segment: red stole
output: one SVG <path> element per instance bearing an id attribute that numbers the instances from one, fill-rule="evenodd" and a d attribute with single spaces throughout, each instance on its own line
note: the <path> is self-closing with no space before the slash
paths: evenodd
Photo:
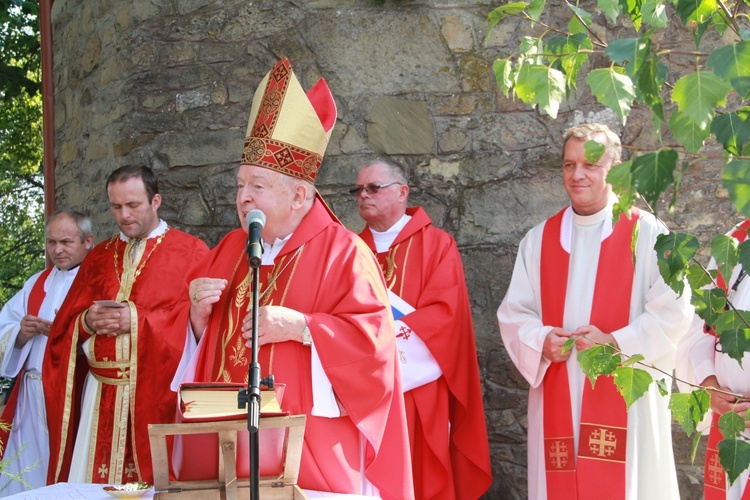
<path id="1" fill-rule="evenodd" d="M 46 296 L 44 285 L 53 268 L 51 267 L 42 272 L 35 282 L 30 292 L 27 305 L 27 314 L 33 316 L 38 316 L 42 304 Z M 5 423 L 12 424 L 16 408 L 19 389 L 24 370 L 22 369 L 18 376 L 2 413 L 0 420 Z M 10 433 L 10 429 L 6 430 L 0 430 L 0 442 L 3 445 L 0 451 L 0 459 L 2 459 L 7 448 L 8 440 Z M 9 349 L 13 349 L 13 346 L 8 346 Z"/>
<path id="2" fill-rule="evenodd" d="M 704 494 L 705 500 L 725 500 L 727 487 L 726 480 L 726 473 L 720 462 L 718 454 L 718 444 L 723 438 L 718 423 L 720 416 L 714 413 L 710 429 L 704 466 Z M 734 238 L 741 243 L 747 238 L 750 225 L 750 219 L 746 219 L 729 234 Z M 717 285 L 729 294 L 728 285 L 720 272 L 717 277 Z M 741 496 L 742 500 L 750 500 L 750 477 Z M 709 334 L 715 335 L 715 330 L 705 325 L 704 331 Z"/>
<path id="3" fill-rule="evenodd" d="M 577 462 L 574 453 L 574 439 L 569 387 L 566 363 L 551 363 L 544 377 L 544 422 L 546 477 L 548 498 L 563 499 L 576 499 L 625 498 L 626 470 L 627 414 L 625 403 L 610 377 L 598 377 L 594 390 L 587 381 L 584 386 Z M 634 226 L 639 217 L 638 209 L 633 209 L 631 220 L 622 216 L 610 235 L 601 243 L 590 321 L 605 334 L 628 325 L 634 267 L 631 245 Z M 543 231 L 540 274 L 541 286 L 542 320 L 545 325 L 562 327 L 566 297 L 570 255 L 561 247 L 561 225 L 565 208 L 547 221 Z"/>

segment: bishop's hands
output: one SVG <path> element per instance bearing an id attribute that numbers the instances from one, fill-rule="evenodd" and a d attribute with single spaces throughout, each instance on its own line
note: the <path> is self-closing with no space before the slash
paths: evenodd
<path id="1" fill-rule="evenodd" d="M 712 375 L 704 380 L 700 385 L 708 390 L 710 397 L 710 403 L 711 409 L 719 415 L 732 411 L 744 418 L 750 408 L 750 394 L 745 394 L 740 398 L 730 389 L 720 385 L 716 376 Z M 750 420 L 745 420 L 745 427 L 750 429 Z"/>
<path id="2" fill-rule="evenodd" d="M 304 343 L 302 333 L 308 325 L 304 313 L 282 306 L 267 305 L 258 308 L 258 346 L 268 344 L 289 341 Z M 245 317 L 242 324 L 242 336 L 247 340 L 246 345 L 251 348 L 252 334 L 252 313 L 248 313 Z"/>
<path id="3" fill-rule="evenodd" d="M 571 355 L 572 349 L 563 353 L 562 350 L 565 343 L 571 338 L 575 338 L 575 346 L 578 351 L 582 351 L 590 348 L 597 344 L 613 344 L 617 349 L 618 345 L 613 335 L 604 333 L 599 329 L 592 325 L 578 327 L 573 333 L 561 328 L 554 328 L 546 335 L 543 345 L 542 353 L 544 357 L 551 362 L 565 362 Z"/>
<path id="4" fill-rule="evenodd" d="M 41 335 L 48 336 L 52 322 L 45 319 L 30 315 L 26 315 L 21 319 L 19 333 L 16 338 L 15 347 L 19 349 L 36 336 Z"/>
<path id="5" fill-rule="evenodd" d="M 203 277 L 192 280 L 189 286 L 189 294 L 191 302 L 190 315 L 190 323 L 197 342 L 199 341 L 208 324 L 209 318 L 214 304 L 219 301 L 221 295 L 227 284 L 227 280 L 223 279 Z"/>
<path id="6" fill-rule="evenodd" d="M 129 334 L 131 329 L 131 313 L 129 305 L 125 303 L 125 307 L 111 307 L 95 304 L 89 307 L 84 317 L 84 321 L 88 329 L 99 335 L 115 336 L 125 334 Z"/>

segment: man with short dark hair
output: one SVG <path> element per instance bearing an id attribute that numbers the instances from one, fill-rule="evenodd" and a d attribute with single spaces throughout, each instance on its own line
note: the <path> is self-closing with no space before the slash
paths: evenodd
<path id="1" fill-rule="evenodd" d="M 12 426 L 10 432 L 0 433 L 3 446 L 0 456 L 6 459 L 0 488 L 5 495 L 20 493 L 26 489 L 45 486 L 49 449 L 42 383 L 42 362 L 52 321 L 65 298 L 84 258 L 93 245 L 92 223 L 89 217 L 73 210 L 57 210 L 47 220 L 45 226 L 46 253 L 53 266 L 31 277 L 17 294 L 7 302 L 0 313 L 0 377 L 18 377 L 0 420 Z M 28 485 L 11 478 L 13 474 L 19 475 Z"/>
<path id="2" fill-rule="evenodd" d="M 416 498 L 479 498 L 492 483 L 489 449 L 471 312 L 461 259 L 454 238 L 434 225 L 422 207 L 407 207 L 409 187 L 401 167 L 385 159 L 367 161 L 359 169 L 356 186 L 349 191 L 355 195 L 360 215 L 368 223 L 360 235 L 376 256 L 385 277 L 394 316 L 409 431 Z"/>
<path id="3" fill-rule="evenodd" d="M 671 439 L 671 418 L 667 399 L 659 394 L 656 384 L 628 409 L 610 377 L 599 377 L 592 388 L 577 361 L 577 351 L 591 348 L 595 344 L 611 344 L 627 355 L 640 354 L 667 374 L 674 369 L 676 344 L 688 327 L 691 314 L 689 293 L 678 297 L 660 277 L 654 245 L 658 235 L 666 232 L 651 215 L 634 210 L 630 219 L 623 216 L 613 226 L 613 205 L 618 201 L 606 179 L 610 169 L 620 161 L 621 149 L 620 139 L 605 125 L 591 123 L 574 127 L 565 132 L 562 159 L 562 178 L 572 204 L 528 232 L 520 244 L 511 282 L 498 312 L 500 331 L 509 356 L 529 383 L 528 468 L 529 499 L 558 498 L 664 499 L 679 498 Z M 592 141 L 604 151 L 596 161 L 586 155 L 586 143 Z M 573 351 L 562 350 L 570 338 L 576 339 Z M 653 378 L 664 377 L 656 371 Z"/>
<path id="4" fill-rule="evenodd" d="M 108 179 L 106 186 L 111 211 L 120 232 L 94 248 L 84 263 L 50 333 L 50 341 L 44 364 L 44 386 L 47 397 L 47 413 L 50 435 L 49 484 L 64 481 L 120 484 L 137 481 L 153 482 L 153 477 L 147 426 L 151 423 L 173 422 L 176 406 L 168 385 L 178 363 L 184 339 L 168 335 L 166 320 L 187 289 L 183 273 L 209 250 L 201 240 L 169 226 L 157 216 L 161 201 L 156 178 L 149 167 L 127 166 L 115 170 Z"/>

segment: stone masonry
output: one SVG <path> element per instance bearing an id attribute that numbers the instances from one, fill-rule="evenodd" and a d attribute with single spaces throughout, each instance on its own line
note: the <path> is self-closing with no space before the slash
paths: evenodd
<path id="1" fill-rule="evenodd" d="M 411 179 L 412 203 L 424 206 L 436 225 L 455 236 L 463 257 L 475 323 L 495 481 L 486 498 L 526 498 L 526 403 L 528 387 L 511 363 L 500 339 L 495 315 L 509 282 L 518 243 L 526 231 L 566 204 L 559 165 L 561 133 L 569 126 L 586 121 L 604 121 L 621 134 L 625 145 L 658 147 L 649 115 L 636 106 L 625 127 L 591 97 L 583 80 L 556 121 L 500 94 L 492 73 L 493 60 L 513 54 L 530 23 L 512 19 L 499 25 L 485 42 L 488 13 L 502 2 L 483 0 L 406 0 L 374 7 L 367 0 L 57 0 L 53 6 L 57 206 L 81 208 L 93 213 L 99 241 L 114 233 L 103 182 L 116 166 L 145 163 L 157 172 L 164 201 L 161 214 L 169 223 L 198 236 L 212 246 L 238 223 L 234 202 L 236 169 L 241 153 L 252 96 L 258 83 L 279 57 L 288 56 L 305 89 L 325 76 L 336 99 L 339 116 L 317 186 L 348 228 L 357 231 L 363 227 L 347 189 L 354 184 L 359 163 L 382 154 L 405 165 Z M 704 241 L 739 220 L 720 185 L 718 164 L 708 161 L 694 165 L 682 183 L 676 215 L 668 220 L 672 227 L 697 234 Z M 702 451 L 691 466 L 687 439 L 676 429 L 676 451 L 683 498 L 700 498 Z M 550 0 L 549 23 L 565 26 L 569 11 L 560 0 Z M 603 38 L 617 37 L 618 26 L 598 15 L 593 18 Z M 668 44 L 689 43 L 690 34 L 675 25 Z M 694 59 L 672 60 L 688 67 Z"/>

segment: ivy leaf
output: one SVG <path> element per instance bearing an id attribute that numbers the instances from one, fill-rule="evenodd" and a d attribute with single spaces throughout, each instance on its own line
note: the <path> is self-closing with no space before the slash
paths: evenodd
<path id="1" fill-rule="evenodd" d="M 733 269 L 738 262 L 738 243 L 736 239 L 726 235 L 716 235 L 711 242 L 711 255 L 714 259 L 720 272 L 726 281 L 731 277 Z"/>
<path id="2" fill-rule="evenodd" d="M 631 167 L 631 160 L 612 166 L 606 176 L 606 182 L 611 185 L 614 193 L 618 196 L 619 200 L 615 205 L 613 216 L 617 221 L 619 218 L 619 212 L 629 214 L 631 209 L 635 202 L 636 192 L 632 184 Z"/>
<path id="3" fill-rule="evenodd" d="M 635 98 L 635 91 L 632 80 L 628 76 L 621 73 L 615 68 L 600 68 L 590 72 L 586 78 L 586 81 L 589 85 L 593 94 L 600 103 L 608 107 L 618 115 L 624 125 L 631 108 L 631 104 Z"/>
<path id="4" fill-rule="evenodd" d="M 611 19 L 613 23 L 617 23 L 617 18 L 621 11 L 620 5 L 618 0 L 597 0 L 597 4 L 600 9 Z"/>
<path id="5" fill-rule="evenodd" d="M 496 8 L 488 14 L 488 19 L 489 25 L 484 42 L 487 43 L 491 32 L 498 23 L 507 17 L 514 16 L 525 10 L 529 3 L 526 2 L 512 2 Z"/>
<path id="6" fill-rule="evenodd" d="M 628 410 L 641 396 L 647 392 L 649 386 L 653 381 L 652 376 L 645 370 L 628 366 L 620 366 L 614 370 L 614 382 L 625 401 Z"/>
<path id="7" fill-rule="evenodd" d="M 714 287 L 705 289 L 692 289 L 691 302 L 695 309 L 695 313 L 707 324 L 713 327 L 716 323 L 720 314 L 725 311 L 726 301 L 726 294 L 723 289 Z"/>
<path id="8" fill-rule="evenodd" d="M 718 453 L 721 464 L 727 473 L 731 485 L 739 477 L 742 472 L 750 466 L 750 443 L 742 439 L 724 439 L 718 443 Z"/>
<path id="9" fill-rule="evenodd" d="M 722 114 L 714 118 L 711 124 L 711 131 L 716 137 L 717 141 L 721 143 L 726 151 L 734 155 L 739 155 L 742 149 L 750 137 L 750 120 L 747 113 L 742 113 L 732 112 Z"/>
<path id="10" fill-rule="evenodd" d="M 567 340 L 566 340 L 561 349 L 561 354 L 565 354 L 571 350 L 575 344 L 576 340 L 576 337 L 572 337 Z"/>
<path id="11" fill-rule="evenodd" d="M 672 232 L 666 235 L 662 234 L 657 236 L 657 241 L 655 245 L 660 273 L 665 282 L 680 296 L 683 292 L 685 284 L 684 280 L 685 276 L 685 271 L 690 261 L 695 255 L 699 247 L 699 243 L 696 237 L 686 233 Z"/>
<path id="12" fill-rule="evenodd" d="M 565 96 L 565 77 L 562 72 L 545 66 L 524 64 L 519 71 L 516 86 L 516 92 L 520 99 L 527 104 L 533 106 L 537 105 L 554 119 L 557 115 L 560 104 Z"/>
<path id="13" fill-rule="evenodd" d="M 669 403 L 669 408 L 672 412 L 672 416 L 682 427 L 688 436 L 696 432 L 697 427 L 704 417 L 710 407 L 710 394 L 704 389 L 698 389 L 688 393 L 675 393 L 671 395 Z"/>
<path id="14" fill-rule="evenodd" d="M 678 154 L 674 149 L 669 148 L 638 156 L 632 162 L 632 168 L 633 184 L 638 191 L 652 206 L 656 206 L 660 197 L 674 180 L 673 173 L 677 166 Z"/>
<path id="15" fill-rule="evenodd" d="M 655 381 L 657 389 L 662 397 L 667 397 L 669 394 L 669 390 L 666 383 L 665 379 L 659 379 Z"/>
<path id="16" fill-rule="evenodd" d="M 692 120 L 687 114 L 682 112 L 677 109 L 672 112 L 669 128 L 673 133 L 676 139 L 689 151 L 695 153 L 701 149 L 705 140 L 709 137 L 710 133 L 709 127 L 705 124 L 702 126 L 698 123 Z"/>
<path id="17" fill-rule="evenodd" d="M 715 328 L 718 338 L 718 342 L 721 347 L 721 351 L 737 361 L 741 365 L 745 352 L 750 351 L 750 331 L 740 317 L 739 314 L 746 319 L 750 319 L 750 312 L 738 310 L 723 311 L 718 317 L 715 324 Z"/>
<path id="18" fill-rule="evenodd" d="M 738 245 L 738 260 L 745 270 L 750 269 L 750 239 L 747 239 Z"/>
<path id="19" fill-rule="evenodd" d="M 497 59 L 493 64 L 493 70 L 496 80 L 498 86 L 507 99 L 509 96 L 509 92 L 513 85 L 513 82 L 511 77 L 512 71 L 512 63 L 507 59 Z"/>
<path id="20" fill-rule="evenodd" d="M 715 74 L 730 83 L 740 97 L 747 98 L 750 87 L 750 41 L 743 41 L 738 43 L 726 45 L 711 52 L 707 62 L 708 67 L 712 68 Z"/>
<path id="21" fill-rule="evenodd" d="M 708 128 L 713 117 L 716 107 L 725 105 L 727 91 L 731 89 L 727 82 L 712 72 L 704 71 L 698 71 L 685 75 L 676 82 L 672 94 L 672 100 L 678 103 L 678 109 L 694 122 L 701 128 Z"/>
<path id="22" fill-rule="evenodd" d="M 577 359 L 582 370 L 589 380 L 593 388 L 597 378 L 601 375 L 607 376 L 612 374 L 621 362 L 621 357 L 617 355 L 614 347 L 610 344 L 599 344 L 578 353 Z"/>
<path id="23" fill-rule="evenodd" d="M 723 187 L 727 189 L 730 198 L 739 212 L 750 218 L 750 160 L 743 160 L 735 159 L 726 164 L 723 171 L 722 182 Z"/>

